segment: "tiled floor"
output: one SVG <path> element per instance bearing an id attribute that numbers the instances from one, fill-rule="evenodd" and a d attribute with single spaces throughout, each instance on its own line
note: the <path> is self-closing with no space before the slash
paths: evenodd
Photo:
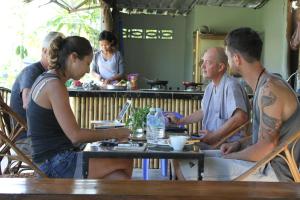
<path id="1" fill-rule="evenodd" d="M 149 169 L 149 180 L 169 180 L 169 176 L 165 177 L 161 175 L 161 170 L 159 169 Z M 135 168 L 133 171 L 132 179 L 137 180 L 143 180 L 143 176 L 142 169 Z"/>

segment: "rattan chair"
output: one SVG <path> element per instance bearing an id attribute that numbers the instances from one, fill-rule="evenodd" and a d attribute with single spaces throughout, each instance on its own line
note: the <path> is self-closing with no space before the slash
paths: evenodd
<path id="1" fill-rule="evenodd" d="M 27 166 L 26 170 L 30 169 L 32 170 L 41 177 L 46 178 L 47 176 L 32 162 L 30 158 L 23 153 L 20 149 L 16 147 L 12 141 L 6 136 L 6 134 L 1 131 L 0 132 L 0 138 L 5 145 L 11 148 L 12 151 L 13 149 L 14 154 L 8 153 L 5 154 L 1 153 L 0 156 L 4 156 L 8 158 L 10 160 L 20 161 L 26 164 Z M 18 168 L 18 171 L 8 175 L 22 176 L 22 172 L 25 170 L 21 168 Z M 36 175 L 34 174 L 30 173 L 32 174 L 30 175 Z"/>
<path id="2" fill-rule="evenodd" d="M 19 135 L 23 132 L 27 130 L 27 126 L 25 121 L 21 118 L 0 98 L 0 160 L 2 169 L 0 170 L 1 174 L 18 175 L 22 173 L 25 174 L 24 171 L 30 170 L 35 172 L 42 177 L 46 177 L 46 175 L 42 172 L 32 163 L 31 159 L 31 155 L 25 155 L 16 145 L 16 140 Z M 3 165 L 5 156 L 7 159 L 6 163 L 7 164 Z"/>
<path id="3" fill-rule="evenodd" d="M 298 167 L 299 163 L 296 163 L 296 161 L 294 157 L 294 153 L 295 147 L 300 141 L 299 142 L 300 136 L 300 131 L 299 131 L 288 137 L 281 142 L 280 142 L 278 146 L 274 148 L 274 150 L 265 156 L 262 160 L 258 161 L 255 165 L 245 172 L 233 180 L 237 181 L 241 181 L 248 177 L 250 175 L 255 172 L 261 167 L 265 165 L 271 161 L 273 159 L 278 156 L 282 158 L 285 161 L 289 168 L 291 174 L 295 182 L 300 182 L 300 172 Z"/>

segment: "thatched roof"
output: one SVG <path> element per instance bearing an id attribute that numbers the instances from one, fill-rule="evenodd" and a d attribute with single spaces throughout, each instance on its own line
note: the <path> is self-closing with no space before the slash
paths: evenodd
<path id="1" fill-rule="evenodd" d="M 214 0 L 103 0 L 110 5 L 114 4 L 114 6 L 123 12 L 133 14 L 152 14 L 175 15 L 185 15 L 191 11 L 195 5 L 220 6 L 224 6 L 252 8 L 256 9 L 261 7 L 269 1 L 267 0 Z M 63 8 L 71 12 L 96 8 L 100 7 L 101 0 L 54 0 L 50 0 L 47 4 L 54 3 Z M 29 3 L 33 1 L 39 1 L 37 0 L 24 0 L 24 2 Z"/>

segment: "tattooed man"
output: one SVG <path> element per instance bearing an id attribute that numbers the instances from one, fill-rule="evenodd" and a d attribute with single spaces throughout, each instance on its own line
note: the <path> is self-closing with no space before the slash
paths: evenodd
<path id="1" fill-rule="evenodd" d="M 260 59 L 262 48 L 262 42 L 258 34 L 250 28 L 241 28 L 231 31 L 225 40 L 226 50 L 230 65 L 235 72 L 241 74 L 244 79 L 252 88 L 254 92 L 253 107 L 253 126 L 251 142 L 243 141 L 235 144 L 225 144 L 222 148 L 226 158 L 250 161 L 257 161 L 261 159 L 269 153 L 286 137 L 300 130 L 300 112 L 298 99 L 294 92 L 285 81 L 268 73 L 262 65 Z M 274 158 L 270 164 L 261 169 L 261 176 L 268 176 L 268 172 L 274 171 L 277 179 L 280 181 L 287 181 L 291 180 L 291 175 L 289 172 L 288 167 L 281 158 Z M 300 158 L 300 144 L 295 148 L 295 158 L 299 164 Z M 235 152 L 238 148 L 241 151 Z"/>
<path id="2" fill-rule="evenodd" d="M 240 74 L 252 89 L 254 93 L 253 101 L 252 120 L 253 118 L 252 138 L 240 140 L 236 142 L 223 144 L 221 147 L 222 157 L 206 157 L 204 163 L 204 169 L 203 180 L 229 180 L 238 176 L 255 164 L 255 162 L 260 160 L 269 153 L 288 136 L 300 130 L 300 111 L 299 102 L 295 93 L 286 82 L 278 77 L 268 73 L 260 61 L 262 49 L 262 41 L 257 32 L 249 28 L 239 28 L 230 32 L 225 39 L 225 48 L 228 59 L 229 65 L 234 73 Z M 280 157 L 277 157 L 257 172 L 247 177 L 246 181 L 290 181 L 292 176 L 289 172 L 288 167 Z M 294 156 L 298 164 L 300 163 L 300 144 L 298 144 L 294 150 Z M 192 179 L 192 169 L 189 174 L 182 173 L 183 177 L 188 179 Z"/>

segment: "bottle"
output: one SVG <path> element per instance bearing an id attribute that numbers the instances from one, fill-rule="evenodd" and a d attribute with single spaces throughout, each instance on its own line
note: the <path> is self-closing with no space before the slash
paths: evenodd
<path id="1" fill-rule="evenodd" d="M 157 138 L 160 139 L 165 137 L 165 128 L 166 124 L 165 122 L 165 118 L 164 116 L 161 108 L 156 108 L 155 118 L 156 118 L 155 130 L 157 135 Z"/>
<path id="2" fill-rule="evenodd" d="M 155 131 L 155 127 L 156 121 L 155 116 L 156 112 L 155 108 L 150 108 L 150 110 L 148 114 L 147 113 L 146 122 L 146 137 L 147 143 L 156 143 L 157 141 L 157 135 Z"/>
<path id="3" fill-rule="evenodd" d="M 130 81 L 127 81 L 126 84 L 127 90 L 131 90 L 131 85 Z"/>

